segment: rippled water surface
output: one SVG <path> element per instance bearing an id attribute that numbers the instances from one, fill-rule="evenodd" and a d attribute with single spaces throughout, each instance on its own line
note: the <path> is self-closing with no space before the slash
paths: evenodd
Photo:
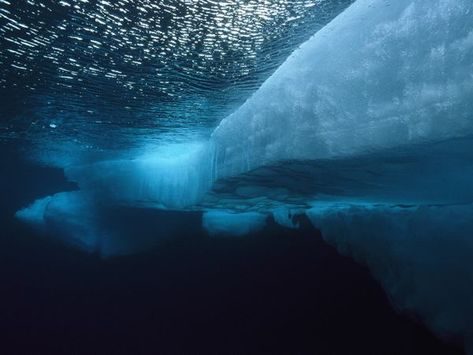
<path id="1" fill-rule="evenodd" d="M 70 0 L 17 1 L 1 0 L 0 5 L 0 94 L 2 98 L 0 132 L 0 138 L 25 137 L 34 141 L 71 141 L 88 148 L 121 148 L 134 144 L 141 139 L 158 140 L 171 136 L 173 141 L 182 137 L 208 135 L 209 129 L 234 110 L 273 72 L 296 47 L 350 4 L 353 0 L 284 0 L 176 1 L 122 0 L 118 1 Z"/>

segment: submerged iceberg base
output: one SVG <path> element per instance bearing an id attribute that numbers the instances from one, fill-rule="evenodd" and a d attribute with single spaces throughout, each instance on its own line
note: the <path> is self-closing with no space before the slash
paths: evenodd
<path id="1" fill-rule="evenodd" d="M 193 231 L 187 227 L 197 225 L 201 222 L 201 213 L 177 212 L 146 208 L 111 205 L 98 200 L 89 194 L 81 191 L 73 191 L 60 193 L 40 199 L 16 213 L 17 218 L 29 224 L 42 234 L 81 249 L 89 253 L 95 253 L 105 258 L 122 255 L 137 253 L 159 245 L 168 240 L 192 235 Z"/>
<path id="2" fill-rule="evenodd" d="M 404 207 L 390 205 L 333 203 L 314 207 L 307 211 L 307 215 L 315 226 L 320 229 L 325 240 L 336 247 L 343 254 L 348 255 L 367 265 L 388 293 L 395 306 L 402 310 L 407 310 L 419 315 L 437 334 L 464 338 L 467 346 L 473 342 L 473 265 L 471 261 L 473 257 L 473 205 L 422 206 Z"/>
<path id="3" fill-rule="evenodd" d="M 464 340 L 467 347 L 473 343 L 473 268 L 473 239 L 473 204 L 457 205 L 399 205 L 362 202 L 331 202 L 315 201 L 312 207 L 304 212 L 315 227 L 320 230 L 325 240 L 337 248 L 340 253 L 352 257 L 360 263 L 367 265 L 386 290 L 396 308 L 416 314 L 439 335 Z M 81 192 L 69 192 L 54 195 L 38 201 L 17 213 L 17 217 L 90 252 L 97 252 L 106 257 L 136 252 L 157 245 L 163 240 L 190 233 L 187 223 L 180 217 L 156 216 L 156 225 L 141 227 L 139 218 L 130 222 L 130 210 L 120 213 L 100 208 Z M 212 236 L 242 236 L 262 229 L 271 214 L 254 212 L 238 213 L 220 210 L 212 210 L 200 215 L 204 229 Z M 288 221 L 295 221 L 281 216 L 291 216 L 290 212 L 281 209 L 273 213 L 273 220 L 287 227 L 296 228 Z M 138 216 L 148 211 L 138 208 L 134 213 Z M 197 218 L 191 223 L 199 223 Z M 150 228 L 147 235 L 143 231 Z M 187 212 L 172 212 L 182 214 Z"/>
<path id="4" fill-rule="evenodd" d="M 341 254 L 352 257 L 357 261 L 368 266 L 388 294 L 394 306 L 399 310 L 415 314 L 437 334 L 443 337 L 464 342 L 468 353 L 473 353 L 473 262 L 473 204 L 445 205 L 407 205 L 361 202 L 331 202 L 315 201 L 312 208 L 304 212 L 315 227 L 320 230 L 323 237 L 328 243 L 336 247 Z M 204 226 L 212 233 L 225 233 L 237 235 L 263 227 L 266 220 L 261 213 L 249 213 L 233 214 L 221 212 L 213 212 L 204 215 Z M 295 228 L 294 224 L 287 222 L 292 220 L 276 216 L 291 216 L 290 211 L 281 209 L 273 213 L 274 220 L 283 226 Z"/>

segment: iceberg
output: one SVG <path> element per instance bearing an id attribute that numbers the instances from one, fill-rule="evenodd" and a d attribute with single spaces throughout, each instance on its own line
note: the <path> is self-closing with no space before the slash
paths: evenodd
<path id="1" fill-rule="evenodd" d="M 85 201 L 98 201 L 102 204 L 144 206 L 173 210 L 204 210 L 203 226 L 211 234 L 241 235 L 257 231 L 270 215 L 283 226 L 297 227 L 293 214 L 306 213 L 325 238 L 342 252 L 368 265 L 383 285 L 397 306 L 417 313 L 437 332 L 463 338 L 467 344 L 473 344 L 473 271 L 471 267 L 473 223 L 473 2 L 469 0 L 358 0 L 294 51 L 269 79 L 238 109 L 219 123 L 207 142 L 164 145 L 153 151 L 148 150 L 133 159 L 115 157 L 92 163 L 70 165 L 65 168 L 67 178 L 78 183 L 81 195 L 57 195 L 38 201 L 17 215 L 39 225 L 49 219 L 61 224 L 94 226 L 84 230 L 84 235 L 104 233 L 88 215 L 74 212 L 89 209 L 81 205 Z"/>

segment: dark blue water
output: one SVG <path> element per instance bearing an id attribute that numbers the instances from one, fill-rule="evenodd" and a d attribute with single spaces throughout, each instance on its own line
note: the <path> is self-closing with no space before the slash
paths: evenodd
<path id="1" fill-rule="evenodd" d="M 130 255 L 105 258 L 94 252 L 83 252 L 60 241 L 60 236 L 43 234 L 13 218 L 13 214 L 19 207 L 33 199 L 59 190 L 74 189 L 74 185 L 65 181 L 61 170 L 41 167 L 23 161 L 14 149 L 3 146 L 2 189 L 2 231 L 0 239 L 0 283 L 2 298 L 0 305 L 0 335 L 2 352 L 14 354 L 93 353 L 304 353 L 331 354 L 449 354 L 462 353 L 461 349 L 439 340 L 414 318 L 396 312 L 384 292 L 366 268 L 343 256 L 323 241 L 319 233 L 302 217 L 300 230 L 287 229 L 271 222 L 261 232 L 238 238 L 210 237 L 202 230 L 200 213 L 170 212 L 132 208 L 110 208 L 106 216 L 125 229 L 123 235 L 138 247 L 146 245 L 145 249 Z M 159 234 L 160 226 L 165 222 L 172 238 L 163 240 Z"/>

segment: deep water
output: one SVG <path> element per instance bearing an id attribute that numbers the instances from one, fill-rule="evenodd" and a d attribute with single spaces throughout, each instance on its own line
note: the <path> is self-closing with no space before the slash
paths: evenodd
<path id="1" fill-rule="evenodd" d="M 385 293 L 366 268 L 343 256 L 326 243 L 306 218 L 301 217 L 299 230 L 283 227 L 270 220 L 264 230 L 242 237 L 209 236 L 202 228 L 200 212 L 177 212 L 115 206 L 108 211 L 108 216 L 125 229 L 123 234 L 137 246 L 146 245 L 146 249 L 131 254 L 105 258 L 95 251 L 86 252 L 59 241 L 60 236 L 43 234 L 13 218 L 14 211 L 31 200 L 58 191 L 75 189 L 74 185 L 65 181 L 62 170 L 42 167 L 24 160 L 14 147 L 3 146 L 2 189 L 2 231 L 0 239 L 0 282 L 2 298 L 0 305 L 0 347 L 4 353 L 19 354 L 90 353 L 274 353 L 359 354 L 457 354 L 463 353 L 451 338 L 448 345 L 437 338 L 412 316 L 396 312 Z M 165 221 L 172 230 L 173 238 L 162 240 L 157 227 Z"/>

